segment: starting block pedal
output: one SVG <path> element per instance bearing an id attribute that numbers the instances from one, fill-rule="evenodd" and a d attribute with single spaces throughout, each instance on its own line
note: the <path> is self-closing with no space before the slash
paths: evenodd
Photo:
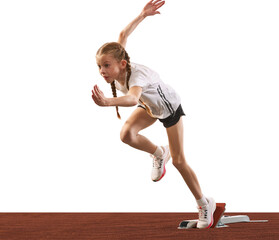
<path id="1" fill-rule="evenodd" d="M 225 211 L 225 208 L 226 204 L 224 203 L 216 203 L 216 209 L 213 215 L 214 221 L 212 226 L 211 227 L 211 228 L 215 228 L 218 224 L 220 219 L 223 215 Z M 198 220 L 197 219 L 193 220 L 185 220 L 179 223 L 178 229 L 184 229 L 197 228 L 197 226 Z"/>
<path id="2" fill-rule="evenodd" d="M 216 203 L 216 209 L 213 215 L 214 221 L 212 226 L 211 227 L 211 228 L 215 228 L 228 227 L 226 224 L 244 222 L 268 222 L 268 220 L 250 220 L 250 218 L 246 215 L 227 216 L 223 216 L 225 209 L 226 204 L 224 203 Z M 186 229 L 197 228 L 197 226 L 198 220 L 197 219 L 193 220 L 185 220 L 179 223 L 178 229 Z"/>

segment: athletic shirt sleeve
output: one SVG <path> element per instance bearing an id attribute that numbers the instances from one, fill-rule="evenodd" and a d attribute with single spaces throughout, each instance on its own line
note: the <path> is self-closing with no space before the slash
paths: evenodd
<path id="1" fill-rule="evenodd" d="M 144 69 L 137 69 L 137 67 L 134 67 L 134 68 L 131 75 L 129 82 L 129 88 L 136 86 L 138 86 L 144 88 L 148 87 L 148 86 L 150 83 L 150 72 L 149 72 Z"/>

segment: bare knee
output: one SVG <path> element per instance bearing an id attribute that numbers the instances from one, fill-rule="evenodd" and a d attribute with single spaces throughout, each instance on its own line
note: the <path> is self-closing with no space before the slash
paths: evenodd
<path id="1" fill-rule="evenodd" d="M 182 155 L 177 155 L 172 157 L 173 161 L 172 162 L 175 167 L 179 170 L 186 167 L 184 166 L 187 166 L 186 161 L 184 155 L 180 154 Z"/>
<path id="2" fill-rule="evenodd" d="M 121 141 L 127 144 L 131 143 L 136 134 L 135 134 L 133 130 L 132 132 L 132 129 L 125 126 L 124 125 L 120 133 L 120 137 Z"/>

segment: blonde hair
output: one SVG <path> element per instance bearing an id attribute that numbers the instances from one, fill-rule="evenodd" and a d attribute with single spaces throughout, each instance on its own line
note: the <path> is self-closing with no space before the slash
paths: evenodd
<path id="1" fill-rule="evenodd" d="M 106 55 L 107 54 L 111 54 L 117 61 L 126 60 L 127 63 L 126 66 L 127 77 L 126 86 L 129 91 L 129 82 L 131 74 L 131 67 L 130 58 L 124 47 L 120 44 L 116 42 L 108 42 L 110 43 L 106 43 L 97 50 L 96 56 Z M 115 82 L 114 80 L 111 84 L 112 93 L 114 97 L 117 97 Z M 153 116 L 151 111 L 149 107 L 141 100 L 139 100 L 145 107 L 149 115 Z M 120 119 L 121 119 L 121 117 L 119 113 L 118 106 L 116 106 L 117 117 Z"/>

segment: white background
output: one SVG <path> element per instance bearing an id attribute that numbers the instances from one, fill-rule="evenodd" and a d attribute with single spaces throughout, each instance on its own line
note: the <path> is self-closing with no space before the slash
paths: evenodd
<path id="1" fill-rule="evenodd" d="M 129 147 L 120 141 L 119 134 L 121 127 L 134 108 L 120 108 L 121 120 L 117 120 L 115 108 L 100 108 L 91 99 L 91 87 L 97 83 L 107 96 L 111 97 L 111 89 L 100 76 L 95 61 L 95 53 L 103 43 L 117 40 L 119 32 L 139 13 L 147 1 L 141 0 L 68 1 L 64 0 L 19 1 L 11 0 L 0 3 L 0 163 L 0 212 L 19 211 L 83 211 L 92 212 L 114 211 L 141 212 L 196 211 L 196 202 L 174 166 L 169 162 L 166 175 L 159 183 L 153 183 L 150 178 L 152 161 L 149 155 Z M 279 114 L 278 110 L 279 96 L 278 91 L 279 67 L 278 1 L 265 0 L 201 1 L 169 0 L 161 9 L 161 14 L 145 19 L 128 39 L 127 49 L 132 61 L 146 65 L 157 71 L 165 82 L 171 85 L 181 96 L 184 110 L 187 115 L 184 119 L 185 152 L 187 161 L 197 174 L 204 194 L 213 197 L 219 202 L 227 202 L 227 211 L 278 211 Z M 164 128 L 159 122 L 142 133 L 157 144 L 167 144 L 167 136 Z"/>

